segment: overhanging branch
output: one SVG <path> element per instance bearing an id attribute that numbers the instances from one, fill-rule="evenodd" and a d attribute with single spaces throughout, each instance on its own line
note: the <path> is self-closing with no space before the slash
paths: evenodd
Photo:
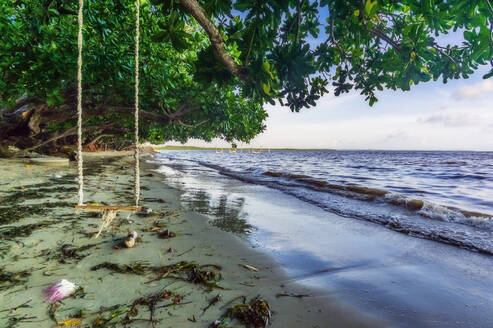
<path id="1" fill-rule="evenodd" d="M 196 0 L 180 0 L 181 6 L 193 17 L 194 17 L 208 35 L 215 54 L 217 57 L 233 75 L 244 81 L 248 79 L 248 74 L 245 69 L 238 65 L 230 55 L 226 51 L 224 41 L 219 31 L 206 15 L 204 10 Z"/>

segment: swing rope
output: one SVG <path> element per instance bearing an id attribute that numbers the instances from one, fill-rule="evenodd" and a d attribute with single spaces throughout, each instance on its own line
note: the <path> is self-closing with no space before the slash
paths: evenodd
<path id="1" fill-rule="evenodd" d="M 140 0 L 136 0 L 136 20 L 135 43 L 135 125 L 135 136 L 134 159 L 134 185 L 135 205 L 138 206 L 139 205 L 140 191 L 140 180 L 139 151 L 139 54 L 140 20 Z"/>
<path id="2" fill-rule="evenodd" d="M 83 0 L 79 0 L 78 23 L 78 50 L 77 93 L 77 140 L 78 138 L 77 150 L 78 164 L 77 162 L 79 187 L 78 196 L 78 206 L 75 208 L 83 208 L 91 210 L 103 210 L 102 223 L 96 237 L 97 238 L 104 228 L 108 227 L 112 220 L 115 218 L 117 211 L 122 210 L 138 210 L 140 197 L 140 177 L 139 154 L 139 59 L 140 1 L 136 1 L 135 60 L 135 128 L 134 155 L 134 191 L 135 207 L 111 206 L 84 206 L 84 195 L 83 191 L 84 183 L 83 167 L 82 146 L 82 59 L 83 37 L 82 33 L 83 23 Z"/>
<path id="3" fill-rule="evenodd" d="M 83 205 L 83 168 L 82 145 L 82 50 L 83 38 L 82 34 L 83 18 L 83 0 L 79 0 L 78 25 L 78 68 L 77 77 L 78 89 L 77 104 L 78 128 L 77 132 L 78 142 L 77 154 L 78 162 L 78 181 L 79 185 L 78 198 L 78 205 Z"/>

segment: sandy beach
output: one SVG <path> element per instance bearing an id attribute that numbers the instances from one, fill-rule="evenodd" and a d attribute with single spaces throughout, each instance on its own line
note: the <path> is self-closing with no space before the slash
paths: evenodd
<path id="1" fill-rule="evenodd" d="M 239 321 L 225 317 L 228 309 L 244 301 L 250 303 L 255 297 L 268 302 L 272 314 L 271 327 L 386 327 L 388 323 L 343 301 L 341 297 L 299 284 L 288 276 L 279 263 L 271 256 L 253 249 L 244 239 L 211 225 L 208 217 L 185 208 L 180 203 L 181 190 L 162 184 L 163 177 L 155 172 L 156 165 L 143 163 L 142 180 L 142 204 L 148 210 L 138 214 L 120 213 L 105 232 L 97 239 L 92 238 L 100 223 L 100 214 L 73 210 L 76 202 L 75 165 L 53 167 L 31 164 L 24 160 L 0 160 L 0 183 L 0 327 L 52 327 L 61 326 L 88 327 L 214 327 L 218 327 L 241 326 Z M 86 157 L 86 203 L 125 205 L 132 203 L 132 164 L 130 156 L 106 155 Z M 41 291 L 62 279 L 67 279 L 81 287 L 73 297 L 67 298 L 53 306 L 44 302 Z M 190 271 L 169 270 L 176 263 L 181 263 L 181 267 L 194 263 L 195 272 L 209 272 L 209 280 L 192 279 Z M 130 231 L 136 231 L 141 239 L 132 249 L 115 249 Z M 170 238 L 160 238 L 158 233 L 168 229 L 177 236 Z"/>

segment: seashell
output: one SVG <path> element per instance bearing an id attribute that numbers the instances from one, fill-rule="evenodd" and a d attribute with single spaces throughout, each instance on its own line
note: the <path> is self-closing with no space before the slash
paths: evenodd
<path id="1" fill-rule="evenodd" d="M 135 231 L 134 231 L 131 233 L 125 238 L 124 243 L 127 248 L 133 248 L 135 244 L 137 236 L 137 232 Z"/>

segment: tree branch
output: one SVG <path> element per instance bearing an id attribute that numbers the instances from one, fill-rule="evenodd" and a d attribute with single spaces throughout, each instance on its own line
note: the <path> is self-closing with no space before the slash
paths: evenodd
<path id="1" fill-rule="evenodd" d="M 179 119 L 178 118 L 177 123 L 178 123 L 183 126 L 190 128 L 198 127 L 199 126 L 207 122 L 206 120 L 200 122 L 195 124 L 188 124 L 183 122 Z"/>
<path id="2" fill-rule="evenodd" d="M 114 135 L 112 134 L 101 134 L 99 135 L 91 141 L 86 144 L 86 146 L 92 144 L 93 144 L 100 139 L 104 137 L 109 137 Z"/>
<path id="3" fill-rule="evenodd" d="M 233 75 L 244 81 L 248 79 L 248 74 L 246 70 L 237 64 L 234 60 L 226 51 L 224 41 L 219 31 L 206 15 L 204 10 L 196 0 L 179 0 L 181 5 L 190 15 L 194 17 L 208 35 L 215 54 L 217 57 Z"/>
<path id="4" fill-rule="evenodd" d="M 382 39 L 392 46 L 398 53 L 400 50 L 400 45 L 394 40 L 388 36 L 380 30 L 376 28 L 372 28 L 374 29 L 369 30 L 369 32 Z"/>
<path id="5" fill-rule="evenodd" d="M 38 148 L 48 144 L 61 138 L 77 134 L 77 127 L 72 127 L 64 132 L 36 145 L 29 148 L 24 149 L 24 151 L 30 151 Z M 84 132 L 101 128 L 101 126 L 91 126 L 83 129 Z"/>

